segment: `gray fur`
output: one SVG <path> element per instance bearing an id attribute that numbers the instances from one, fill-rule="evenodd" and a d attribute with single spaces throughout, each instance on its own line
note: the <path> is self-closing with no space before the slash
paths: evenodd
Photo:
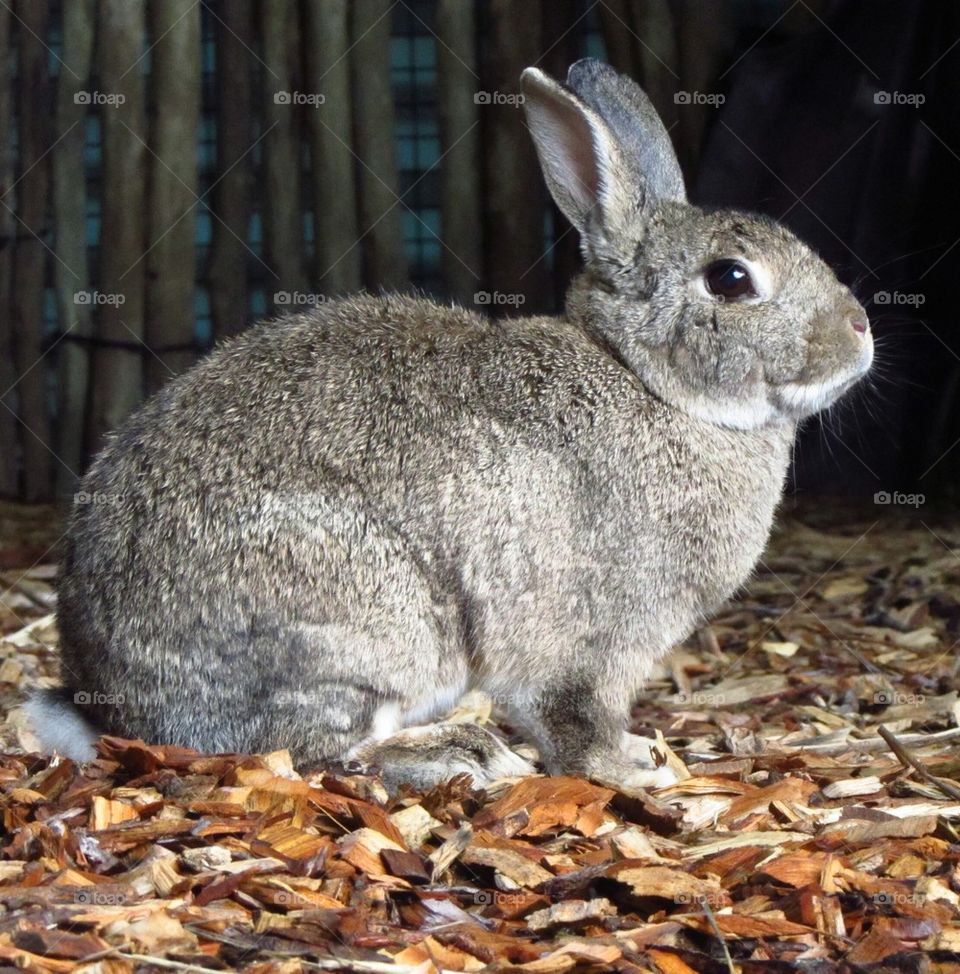
<path id="1" fill-rule="evenodd" d="M 650 195 L 659 200 L 685 201 L 686 197 L 681 169 L 672 149 L 668 133 L 646 93 L 630 79 L 620 75 L 609 65 L 593 59 L 583 59 L 570 66 L 567 77 L 567 86 L 586 105 L 604 119 L 621 147 L 625 163 L 631 170 L 634 179 L 645 186 Z"/>
<path id="2" fill-rule="evenodd" d="M 571 288 L 565 315 L 494 322 L 466 310 L 401 296 L 351 298 L 256 327 L 222 347 L 151 399 L 112 438 L 86 475 L 81 490 L 94 501 L 75 506 L 60 587 L 61 645 L 69 689 L 91 695 L 82 712 L 105 731 L 210 750 L 290 748 L 301 765 L 357 756 L 392 764 L 388 777 L 426 782 L 485 761 L 510 769 L 501 745 L 440 731 L 425 738 L 423 762 L 416 764 L 417 735 L 391 738 L 403 726 L 430 720 L 467 687 L 483 687 L 538 747 L 550 772 L 577 772 L 627 784 L 641 779 L 620 748 L 627 712 L 654 663 L 744 582 L 762 551 L 782 489 L 797 421 L 841 395 L 868 367 L 872 340 L 850 328 L 865 313 L 825 265 L 785 230 L 764 219 L 733 213 L 706 213 L 676 199 L 630 198 L 631 173 L 608 168 L 581 215 L 586 268 Z M 603 86 L 592 89 L 590 109 L 569 91 L 537 74 L 528 106 L 551 186 L 561 178 L 554 164 L 606 165 L 631 150 L 607 129 L 612 155 L 603 160 L 547 144 L 626 110 L 622 100 L 606 111 Z M 762 300 L 723 304 L 700 291 L 699 274 L 710 260 L 731 255 L 756 263 L 772 290 Z M 557 90 L 563 106 L 548 120 Z"/>

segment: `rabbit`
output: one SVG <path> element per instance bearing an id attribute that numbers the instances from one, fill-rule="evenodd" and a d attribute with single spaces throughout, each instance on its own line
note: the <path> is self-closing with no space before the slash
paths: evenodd
<path id="1" fill-rule="evenodd" d="M 466 689 L 484 689 L 517 732 L 535 745 L 547 773 L 581 775 L 625 789 L 671 781 L 652 753 L 638 755 L 625 732 L 630 707 L 654 665 L 745 582 L 763 551 L 781 495 L 798 422 L 831 404 L 868 372 L 874 347 L 866 312 L 826 265 L 786 229 L 765 217 L 691 206 L 668 134 L 641 88 L 602 62 L 573 63 L 564 85 L 531 66 L 521 76 L 525 112 L 549 190 L 580 236 L 584 268 L 571 284 L 562 316 L 492 320 L 469 310 L 402 295 L 352 296 L 254 327 L 220 347 L 145 403 L 110 439 L 85 476 L 71 522 L 58 592 L 64 688 L 34 699 L 30 710 L 44 740 L 80 759 L 90 758 L 99 732 L 214 751 L 290 750 L 299 767 L 352 761 L 381 768 L 390 787 L 428 787 L 466 771 L 478 786 L 534 768 L 481 725 L 434 722 Z"/>

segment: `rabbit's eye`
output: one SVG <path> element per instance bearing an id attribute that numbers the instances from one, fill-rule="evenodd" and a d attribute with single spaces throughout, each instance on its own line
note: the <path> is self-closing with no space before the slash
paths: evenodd
<path id="1" fill-rule="evenodd" d="M 721 300 L 734 301 L 757 296 L 757 291 L 748 268 L 741 262 L 731 259 L 722 259 L 714 262 L 707 267 L 704 273 L 704 279 L 708 292 Z"/>

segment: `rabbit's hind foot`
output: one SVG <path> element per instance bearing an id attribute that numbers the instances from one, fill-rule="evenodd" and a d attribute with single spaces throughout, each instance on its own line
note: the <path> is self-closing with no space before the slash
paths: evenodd
<path id="1" fill-rule="evenodd" d="M 379 768 L 385 785 L 392 792 L 396 792 L 400 785 L 407 784 L 419 790 L 427 790 L 461 773 L 469 773 L 477 787 L 483 787 L 500 778 L 525 776 L 535 772 L 535 768 L 512 750 L 492 733 L 475 724 L 439 723 L 425 726 L 409 727 L 384 740 L 365 740 L 351 749 L 345 759 Z"/>

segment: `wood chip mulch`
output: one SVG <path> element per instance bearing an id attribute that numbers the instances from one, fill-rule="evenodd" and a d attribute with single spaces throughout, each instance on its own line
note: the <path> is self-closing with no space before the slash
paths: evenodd
<path id="1" fill-rule="evenodd" d="M 390 799 L 376 778 L 337 772 L 298 775 L 284 751 L 262 756 L 215 755 L 104 737 L 90 765 L 41 756 L 18 708 L 29 688 L 56 682 L 53 565 L 3 567 L 0 605 L 0 971 L 455 971 L 778 972 L 887 971 L 960 972 L 960 715 L 957 644 L 960 634 L 960 528 L 911 513 L 879 522 L 790 516 L 778 531 L 748 591 L 664 663 L 636 709 L 633 731 L 651 737 L 684 780 L 649 794 L 624 794 L 573 777 L 511 779 L 479 792 L 464 778 L 431 792 Z M 489 701 L 475 695 L 461 704 L 456 719 L 491 721 Z"/>

